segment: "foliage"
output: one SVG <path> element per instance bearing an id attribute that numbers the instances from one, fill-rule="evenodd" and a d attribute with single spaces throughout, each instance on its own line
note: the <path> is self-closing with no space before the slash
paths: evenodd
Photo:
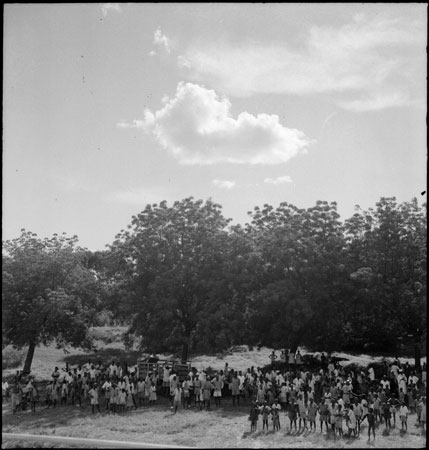
<path id="1" fill-rule="evenodd" d="M 90 324 L 97 302 L 98 283 L 95 273 L 85 266 L 86 251 L 77 246 L 77 236 L 70 238 L 64 234 L 60 236 L 54 234 L 52 238 L 39 239 L 36 234 L 22 230 L 21 237 L 3 242 L 2 301 L 2 336 L 5 343 L 14 345 L 19 348 L 29 345 L 24 371 L 29 371 L 35 347 L 40 343 L 47 344 L 55 341 L 60 346 L 69 343 L 74 346 L 79 346 L 85 341 L 87 328 Z"/>
<path id="2" fill-rule="evenodd" d="M 22 363 L 25 353 L 23 350 L 19 350 L 10 346 L 6 346 L 2 351 L 2 370 L 14 368 L 19 367 Z"/>

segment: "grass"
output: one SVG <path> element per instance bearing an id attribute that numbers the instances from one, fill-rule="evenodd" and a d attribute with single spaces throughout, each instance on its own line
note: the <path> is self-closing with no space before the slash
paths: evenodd
<path id="1" fill-rule="evenodd" d="M 327 448 L 359 448 L 368 446 L 365 434 L 358 440 L 335 441 L 319 433 L 306 435 L 288 434 L 289 422 L 285 415 L 281 414 L 281 430 L 277 433 L 261 431 L 262 423 L 258 422 L 258 432 L 249 433 L 250 424 L 248 420 L 249 406 L 232 407 L 230 398 L 223 400 L 223 409 L 216 410 L 213 402 L 212 411 L 181 410 L 174 416 L 166 399 L 160 397 L 156 405 L 142 409 L 129 411 L 122 415 L 112 415 L 105 413 L 92 415 L 90 406 L 79 407 L 63 406 L 48 410 L 44 405 L 39 406 L 36 414 L 26 411 L 11 415 L 10 404 L 3 405 L 2 418 L 2 432 L 40 434 L 48 434 L 105 439 L 137 441 L 170 445 L 180 445 L 207 448 Z M 125 351 L 123 344 L 114 340 L 107 345 L 102 339 L 97 344 L 98 348 L 97 352 L 88 353 L 81 350 L 69 348 L 69 354 L 65 354 L 63 350 L 52 347 L 38 347 L 35 352 L 32 371 L 38 381 L 49 379 L 54 366 L 64 367 L 66 362 L 72 365 L 101 360 L 109 363 L 112 359 L 134 363 L 141 354 L 136 351 Z M 192 366 L 199 368 L 206 368 L 210 366 L 217 370 L 224 369 L 226 361 L 231 369 L 244 370 L 251 366 L 265 366 L 269 361 L 269 355 L 273 349 L 263 348 L 250 350 L 245 346 L 240 346 L 238 351 L 226 354 L 222 357 L 201 355 L 192 359 Z M 383 436 L 384 426 L 377 430 L 375 443 L 370 445 L 379 448 L 424 448 L 427 439 L 414 424 L 417 416 L 411 414 L 408 424 L 409 432 L 403 436 L 397 428 L 391 434 Z M 21 441 L 2 442 L 2 448 L 37 448 L 40 444 Z M 363 364 L 373 360 L 363 354 L 355 359 L 348 354 L 350 364 L 356 361 Z M 108 327 L 97 327 L 99 336 L 112 336 Z M 16 369 L 3 370 L 3 375 L 14 374 Z M 118 335 L 124 331 L 115 326 L 116 331 L 112 335 Z M 64 446 L 55 445 L 56 449 Z M 53 448 L 52 444 L 45 446 Z"/>
<path id="2" fill-rule="evenodd" d="M 260 419 L 257 432 L 250 433 L 250 424 L 248 420 L 248 405 L 233 409 L 230 399 L 224 399 L 223 408 L 216 410 L 214 406 L 212 411 L 186 410 L 180 409 L 175 416 L 164 398 L 156 405 L 115 415 L 107 413 L 92 414 L 89 405 L 81 408 L 69 406 L 58 407 L 54 410 L 41 409 L 35 414 L 28 412 L 20 412 L 13 417 L 8 407 L 3 407 L 3 432 L 41 434 L 99 439 L 106 439 L 136 441 L 169 445 L 180 445 L 204 448 L 259 448 L 263 447 L 278 448 L 294 447 L 299 448 L 360 448 L 366 445 L 366 427 L 358 440 L 338 440 L 328 439 L 326 435 L 320 435 L 320 432 L 308 434 L 289 434 L 289 421 L 282 412 L 280 420 L 282 429 L 277 433 L 273 433 L 271 426 L 268 433 L 261 430 L 262 424 Z M 398 427 L 387 436 L 383 436 L 384 427 L 380 426 L 376 432 L 376 440 L 373 446 L 379 448 L 397 448 L 424 447 L 426 439 L 414 425 L 416 416 L 411 414 L 408 424 L 409 433 L 402 437 Z"/>

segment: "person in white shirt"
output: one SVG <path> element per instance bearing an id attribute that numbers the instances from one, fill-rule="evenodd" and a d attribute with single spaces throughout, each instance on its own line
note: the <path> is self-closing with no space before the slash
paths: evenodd
<path id="1" fill-rule="evenodd" d="M 407 420 L 409 411 L 405 403 L 402 403 L 400 408 L 399 409 L 399 416 L 401 420 L 401 430 L 406 431 L 407 431 Z"/>
<path id="2" fill-rule="evenodd" d="M 382 381 L 381 379 L 380 384 L 384 390 L 390 390 L 390 383 L 387 379 L 386 375 L 384 375 Z"/>
<path id="3" fill-rule="evenodd" d="M 8 401 L 8 397 L 9 385 L 7 381 L 2 381 L 2 404 L 5 400 L 6 402 Z"/>

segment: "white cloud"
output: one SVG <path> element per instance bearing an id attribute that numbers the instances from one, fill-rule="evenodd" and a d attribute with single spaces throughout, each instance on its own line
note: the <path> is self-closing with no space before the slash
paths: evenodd
<path id="1" fill-rule="evenodd" d="M 171 51 L 171 40 L 164 34 L 162 32 L 160 27 L 159 27 L 155 30 L 154 34 L 153 43 L 156 48 L 161 51 L 163 51 L 170 55 Z M 154 56 L 158 54 L 156 50 L 151 50 L 149 53 L 150 56 Z"/>
<path id="2" fill-rule="evenodd" d="M 159 203 L 164 200 L 169 200 L 170 195 L 166 191 L 162 189 L 141 187 L 131 187 L 131 188 L 124 190 L 113 192 L 105 196 L 105 200 L 108 202 L 121 203 L 125 204 L 145 206 L 147 204 Z"/>
<path id="3" fill-rule="evenodd" d="M 101 6 L 102 13 L 105 18 L 110 11 L 122 12 L 122 10 L 120 4 L 121 3 L 102 3 Z"/>
<path id="4" fill-rule="evenodd" d="M 372 18 L 357 14 L 352 22 L 336 28 L 315 26 L 310 29 L 299 48 L 292 47 L 288 42 L 263 43 L 255 42 L 232 45 L 226 41 L 213 43 L 199 41 L 189 46 L 178 58 L 178 64 L 185 76 L 196 82 L 205 82 L 221 91 L 232 95 L 249 96 L 258 93 L 268 93 L 300 95 L 323 93 L 333 94 L 343 108 L 355 110 L 371 110 L 413 103 L 426 86 L 426 17 L 419 19 L 376 15 Z"/>
<path id="5" fill-rule="evenodd" d="M 131 123 L 129 123 L 123 120 L 122 120 L 115 125 L 119 128 L 140 128 L 143 126 L 144 122 L 140 120 L 133 120 L 133 122 Z"/>
<path id="6" fill-rule="evenodd" d="M 192 83 L 179 83 L 174 98 L 163 98 L 164 107 L 155 112 L 145 111 L 144 121 L 134 121 L 135 125 L 152 134 L 163 147 L 168 150 L 183 164 L 204 164 L 225 163 L 248 164 L 275 164 L 284 163 L 305 150 L 311 142 L 302 131 L 288 128 L 279 123 L 279 116 L 262 113 L 256 116 L 242 111 L 235 119 L 230 114 L 231 102 L 226 98 L 219 98 L 214 91 Z"/>
<path id="7" fill-rule="evenodd" d="M 235 181 L 231 181 L 215 179 L 212 182 L 215 186 L 220 188 L 229 190 L 235 187 L 236 183 Z"/>
<path id="8" fill-rule="evenodd" d="M 281 177 L 273 178 L 266 178 L 264 179 L 264 183 L 277 185 L 278 184 L 291 183 L 292 181 L 291 177 L 289 176 L 279 176 Z"/>

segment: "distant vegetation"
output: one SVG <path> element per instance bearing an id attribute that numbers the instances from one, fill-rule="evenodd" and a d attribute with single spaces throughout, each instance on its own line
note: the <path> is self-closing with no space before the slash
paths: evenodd
<path id="1" fill-rule="evenodd" d="M 381 351 L 398 352 L 411 346 L 418 361 L 426 336 L 427 325 L 426 288 L 427 255 L 426 250 L 426 205 L 420 208 L 416 199 L 399 204 L 394 198 L 383 198 L 367 211 L 356 208 L 355 214 L 343 222 L 339 221 L 336 202 L 318 201 L 313 207 L 302 209 L 285 202 L 275 208 L 267 204 L 250 212 L 249 224 L 232 226 L 222 214 L 221 206 L 212 202 L 188 198 L 168 206 L 165 202 L 148 206 L 132 219 L 126 230 L 121 230 L 107 250 L 92 252 L 77 245 L 77 237 L 55 236 L 43 240 L 25 229 L 19 238 L 3 242 L 3 307 L 2 330 L 4 344 L 13 344 L 20 348 L 30 346 L 24 366 L 29 371 L 35 346 L 55 341 L 60 346 L 69 344 L 92 349 L 94 339 L 114 342 L 118 335 L 88 331 L 93 326 L 132 324 L 121 337 L 130 351 L 136 343 L 145 351 L 176 353 L 186 360 L 190 352 L 220 352 L 232 346 L 243 344 L 295 349 L 299 344 L 315 350 Z"/>

